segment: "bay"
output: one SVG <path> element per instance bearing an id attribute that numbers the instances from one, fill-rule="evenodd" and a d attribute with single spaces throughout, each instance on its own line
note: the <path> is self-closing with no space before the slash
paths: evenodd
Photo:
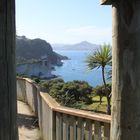
<path id="1" fill-rule="evenodd" d="M 64 79 L 65 82 L 75 80 L 87 81 L 90 85 L 96 87 L 94 86 L 100 85 L 102 84 L 101 69 L 95 69 L 91 71 L 88 70 L 85 62 L 86 58 L 91 52 L 89 51 L 65 51 L 58 51 L 56 50 L 54 51 L 62 55 L 66 56 L 71 60 L 64 60 L 63 62 L 63 66 L 55 67 L 55 71 L 51 72 L 54 74 L 58 76 L 63 79 Z"/>

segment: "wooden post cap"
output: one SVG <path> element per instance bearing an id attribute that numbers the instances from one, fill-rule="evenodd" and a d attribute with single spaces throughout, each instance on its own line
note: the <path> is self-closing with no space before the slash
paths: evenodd
<path id="1" fill-rule="evenodd" d="M 112 0 L 100 0 L 100 4 L 103 5 L 111 5 L 112 4 Z"/>

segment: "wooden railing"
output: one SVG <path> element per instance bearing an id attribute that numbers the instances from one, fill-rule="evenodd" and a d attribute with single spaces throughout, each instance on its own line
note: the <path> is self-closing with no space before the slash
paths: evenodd
<path id="1" fill-rule="evenodd" d="M 21 100 L 29 104 L 29 105 L 34 112 L 35 112 L 38 117 L 39 125 L 41 132 L 41 133 L 43 140 L 109 140 L 110 138 L 110 125 L 111 117 L 108 115 L 101 114 L 88 111 L 86 111 L 65 107 L 61 106 L 51 97 L 46 93 L 40 92 L 39 88 L 34 82 L 29 79 L 25 79 L 17 78 L 17 86 L 18 100 Z"/>

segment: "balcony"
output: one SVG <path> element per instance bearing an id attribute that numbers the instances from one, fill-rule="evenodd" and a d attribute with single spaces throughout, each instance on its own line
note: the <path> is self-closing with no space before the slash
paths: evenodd
<path id="1" fill-rule="evenodd" d="M 17 78 L 17 92 L 18 100 L 27 103 L 37 118 L 39 123 L 39 127 L 41 134 L 42 139 L 45 140 L 109 140 L 110 138 L 110 127 L 111 117 L 108 115 L 101 114 L 88 111 L 85 111 L 66 107 L 60 106 L 53 98 L 49 96 L 49 94 L 41 92 L 38 87 L 34 82 L 29 79 L 25 78 Z"/>

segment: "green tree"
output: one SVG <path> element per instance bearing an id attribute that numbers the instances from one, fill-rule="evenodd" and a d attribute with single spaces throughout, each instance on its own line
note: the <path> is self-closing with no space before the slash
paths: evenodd
<path id="1" fill-rule="evenodd" d="M 105 67 L 107 66 L 111 66 L 112 62 L 111 46 L 108 44 L 109 45 L 105 44 L 103 45 L 101 45 L 100 48 L 94 51 L 93 54 L 91 54 L 87 57 L 86 62 L 87 66 L 89 70 L 92 70 L 96 68 L 101 68 L 102 72 L 102 77 L 105 89 L 106 92 L 105 92 L 107 100 L 107 114 L 111 114 L 111 104 L 110 106 L 111 93 L 110 95 L 111 91 L 107 86 L 105 78 Z"/>

